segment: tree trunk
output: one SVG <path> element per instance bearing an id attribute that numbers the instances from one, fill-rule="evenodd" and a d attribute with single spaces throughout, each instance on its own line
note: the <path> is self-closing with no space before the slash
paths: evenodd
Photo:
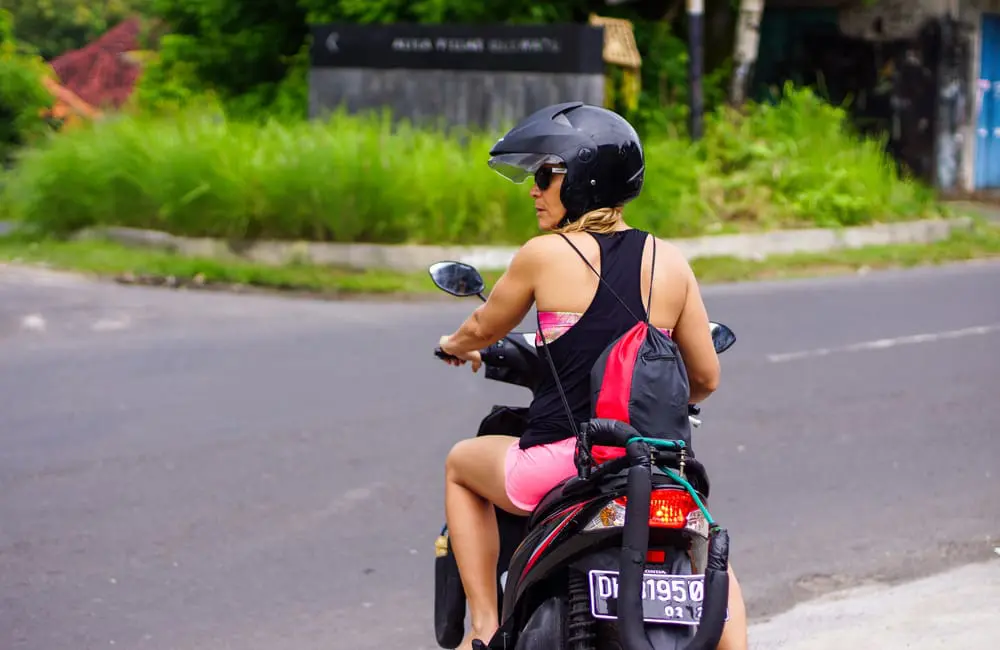
<path id="1" fill-rule="evenodd" d="M 741 0 L 739 14 L 737 20 L 734 54 L 734 69 L 731 81 L 730 96 L 730 101 L 733 106 L 740 107 L 745 101 L 749 91 L 755 65 L 757 60 L 759 45 L 759 30 L 766 0 Z"/>

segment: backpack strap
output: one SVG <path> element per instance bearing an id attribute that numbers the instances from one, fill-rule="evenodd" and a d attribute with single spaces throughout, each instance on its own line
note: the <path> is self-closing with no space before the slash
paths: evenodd
<path id="1" fill-rule="evenodd" d="M 565 392 L 563 388 L 553 361 L 550 355 L 548 344 L 542 328 L 539 311 L 536 306 L 536 317 L 538 324 L 538 329 L 542 342 L 545 356 L 547 360 L 553 376 L 555 383 L 568 417 L 570 425 L 575 437 L 579 440 L 580 434 Z"/>
<path id="2" fill-rule="evenodd" d="M 558 233 L 571 247 L 598 278 L 600 282 L 636 321 L 643 321 L 648 325 L 650 321 L 650 311 L 652 295 L 653 273 L 655 269 L 656 247 L 656 243 L 655 236 L 653 239 L 653 255 L 651 267 L 650 286 L 650 291 L 646 309 L 647 315 L 645 319 L 640 318 L 631 310 L 627 304 L 614 290 L 593 266 L 586 257 L 572 241 L 563 233 Z"/>

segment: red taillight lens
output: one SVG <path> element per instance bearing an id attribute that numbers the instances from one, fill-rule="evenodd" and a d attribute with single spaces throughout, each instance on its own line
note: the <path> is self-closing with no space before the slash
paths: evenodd
<path id="1" fill-rule="evenodd" d="M 684 529 L 688 523 L 688 515 L 698 508 L 690 494 L 683 490 L 659 490 L 653 492 L 651 496 L 648 522 L 650 527 L 674 529 Z M 623 507 L 627 505 L 627 497 L 616 498 L 614 502 Z"/>

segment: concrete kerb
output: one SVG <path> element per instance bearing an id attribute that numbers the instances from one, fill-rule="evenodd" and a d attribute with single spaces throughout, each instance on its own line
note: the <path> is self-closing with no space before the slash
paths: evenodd
<path id="1" fill-rule="evenodd" d="M 186 256 L 250 261 L 273 266 L 300 263 L 360 269 L 384 269 L 402 272 L 422 271 L 438 260 L 453 260 L 471 264 L 484 271 L 505 269 L 518 248 L 511 246 L 465 246 L 397 245 L 261 241 L 257 242 L 230 242 L 218 239 L 181 237 L 155 231 L 116 227 L 89 229 L 78 234 L 77 239 L 105 239 L 127 246 L 163 250 Z M 925 220 L 835 229 L 805 229 L 746 234 L 717 235 L 671 240 L 689 258 L 726 256 L 742 259 L 758 260 L 774 254 L 816 253 L 867 246 L 907 243 L 929 243 L 947 238 L 953 231 L 972 228 L 974 222 L 970 217 Z"/>
<path id="2" fill-rule="evenodd" d="M 997 638 L 1000 633 L 1000 618 L 997 614 L 997 603 L 1000 598 L 1000 561 L 988 561 L 961 567 L 909 583 L 893 586 L 875 584 L 835 593 L 804 603 L 768 621 L 752 625 L 749 633 L 751 650 L 842 650 L 846 648 L 862 648 L 924 650 L 944 650 L 954 648 L 984 650 L 997 647 Z"/>

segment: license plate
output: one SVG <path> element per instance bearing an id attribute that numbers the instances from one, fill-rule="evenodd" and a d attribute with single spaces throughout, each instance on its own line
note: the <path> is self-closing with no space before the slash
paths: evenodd
<path id="1" fill-rule="evenodd" d="M 656 571 L 646 571 L 643 578 L 642 597 L 644 622 L 694 626 L 698 625 L 702 614 L 702 605 L 704 598 L 704 575 L 674 575 Z M 591 613 L 595 618 L 617 620 L 618 592 L 618 572 L 597 570 L 589 571 Z"/>

